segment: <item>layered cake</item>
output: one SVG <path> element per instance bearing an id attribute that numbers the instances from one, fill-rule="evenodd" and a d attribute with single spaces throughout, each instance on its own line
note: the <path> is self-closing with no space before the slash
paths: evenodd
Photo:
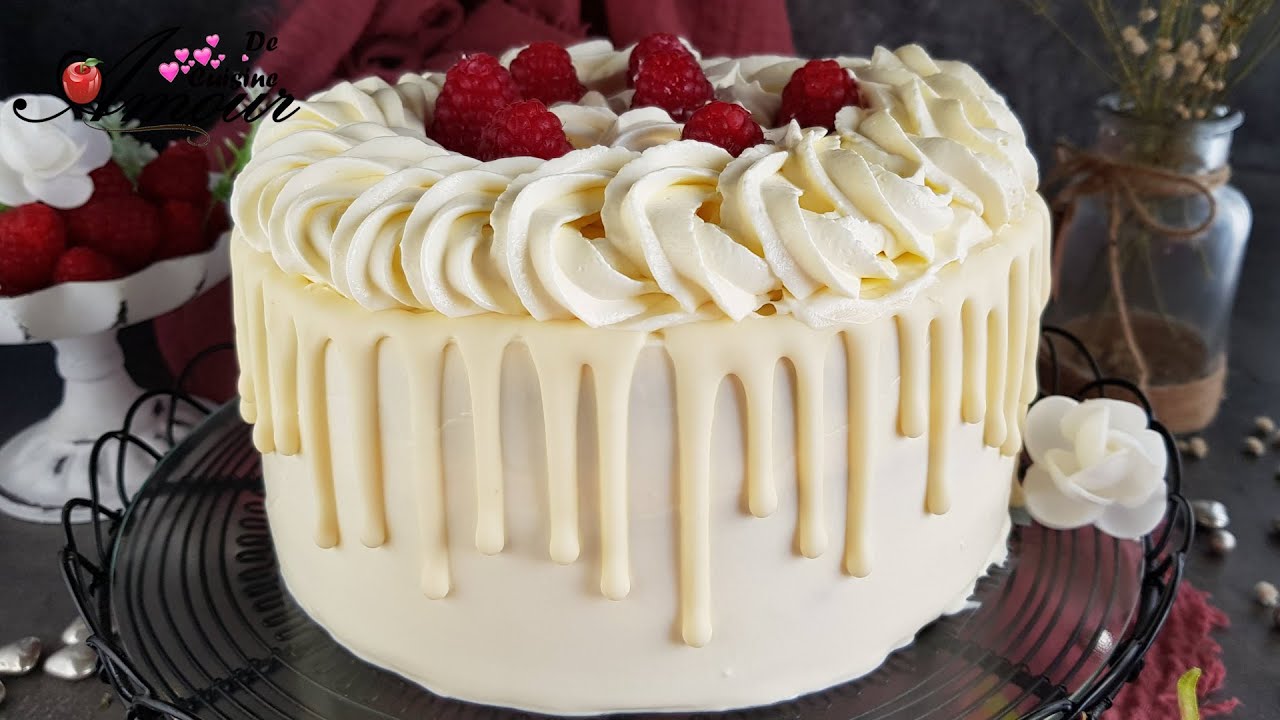
<path id="1" fill-rule="evenodd" d="M 296 602 L 352 653 L 448 697 L 558 715 L 741 708 L 795 698 L 869 673 L 935 618 L 964 609 L 978 578 L 1007 557 L 1008 507 L 1023 416 L 1036 391 L 1033 362 L 1047 286 L 1049 219 L 1022 129 L 1004 101 L 969 65 L 932 59 L 920 46 L 819 62 L 777 56 L 708 60 L 670 36 L 651 36 L 632 49 L 594 41 L 565 49 L 538 44 L 497 57 L 470 55 L 445 73 L 340 84 L 311 98 L 288 120 L 261 124 L 233 196 L 233 267 L 242 413 L 262 454 L 269 521 L 283 577 Z"/>

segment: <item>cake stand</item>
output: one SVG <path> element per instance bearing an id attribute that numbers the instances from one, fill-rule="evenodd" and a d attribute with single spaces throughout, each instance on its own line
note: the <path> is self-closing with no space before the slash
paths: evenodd
<path id="1" fill-rule="evenodd" d="M 228 234 L 224 233 L 206 253 L 162 261 L 116 281 L 62 283 L 27 295 L 0 299 L 0 344 L 51 343 L 55 351 L 57 372 L 64 382 L 64 395 L 56 410 L 0 446 L 0 512 L 31 522 L 58 523 L 67 500 L 85 494 L 95 443 L 107 430 L 115 429 L 143 392 L 127 374 L 117 336 L 118 329 L 168 313 L 229 275 Z M 130 431 L 140 442 L 122 442 L 117 462 L 94 472 L 95 482 L 114 488 L 118 474 L 132 483 L 122 492 L 100 493 L 101 502 L 107 507 L 122 508 L 126 497 L 139 486 L 153 465 L 146 449 L 167 448 L 199 421 L 203 415 L 167 396 L 154 398 L 147 406 L 134 409 Z M 84 509 L 72 514 L 75 521 L 86 521 L 91 513 Z"/>
<path id="2" fill-rule="evenodd" d="M 125 511 L 104 508 L 90 500 L 74 500 L 67 508 L 93 510 L 92 549 L 69 530 L 61 564 L 77 606 L 94 632 L 89 644 L 100 654 L 102 674 L 126 705 L 130 718 L 194 720 L 393 719 L 517 720 L 530 714 L 444 699 L 357 659 L 332 640 L 288 595 L 281 580 L 266 519 L 258 455 L 234 405 L 219 410 L 160 463 Z M 982 720 L 1072 718 L 1105 710 L 1124 683 L 1133 678 L 1173 603 L 1193 529 L 1190 509 L 1179 493 L 1180 468 L 1170 435 L 1156 422 L 1169 450 L 1169 516 L 1163 527 L 1139 541 L 1120 541 L 1089 527 L 1067 532 L 1050 530 L 1023 519 L 1010 536 L 1011 561 L 978 584 L 976 609 L 935 622 L 873 674 L 856 681 L 778 705 L 707 716 L 756 720 Z M 1083 393 L 1136 391 L 1127 383 L 1098 381 Z M 1056 366 L 1058 344 L 1071 341 L 1047 331 L 1048 361 Z"/>

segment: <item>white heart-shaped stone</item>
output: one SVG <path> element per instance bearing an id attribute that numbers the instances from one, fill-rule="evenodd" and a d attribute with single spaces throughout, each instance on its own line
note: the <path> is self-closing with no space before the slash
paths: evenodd
<path id="1" fill-rule="evenodd" d="M 91 648 L 83 644 L 65 646 L 54 653 L 44 662 L 44 670 L 47 674 L 64 680 L 75 681 L 86 679 L 94 674 L 98 658 Z"/>
<path id="2" fill-rule="evenodd" d="M 20 676 L 29 673 L 37 666 L 42 650 L 41 641 L 36 637 L 27 637 L 4 646 L 0 648 L 0 675 L 11 676 Z"/>

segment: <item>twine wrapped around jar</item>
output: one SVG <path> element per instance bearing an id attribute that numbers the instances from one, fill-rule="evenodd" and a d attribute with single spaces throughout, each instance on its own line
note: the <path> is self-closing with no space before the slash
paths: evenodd
<path id="1" fill-rule="evenodd" d="M 1171 426 L 1197 427 L 1208 423 L 1221 401 L 1226 363 L 1219 361 L 1207 376 L 1190 382 L 1151 387 L 1149 364 L 1139 344 L 1126 299 L 1121 263 L 1120 230 L 1127 219 L 1132 218 L 1140 225 L 1173 241 L 1191 241 L 1212 227 L 1217 217 L 1215 191 L 1229 183 L 1232 174 L 1229 164 L 1206 173 L 1186 173 L 1162 167 L 1118 159 L 1060 142 L 1056 148 L 1057 165 L 1045 183 L 1052 191 L 1052 206 L 1060 218 L 1053 259 L 1053 293 L 1057 296 L 1067 237 L 1080 200 L 1089 196 L 1101 196 L 1108 222 L 1106 239 L 1110 288 L 1115 297 L 1121 333 L 1137 372 L 1136 382 L 1160 410 L 1162 421 Z M 1145 200 L 1202 196 L 1209 208 L 1204 219 L 1193 226 L 1169 225 L 1152 214 Z"/>

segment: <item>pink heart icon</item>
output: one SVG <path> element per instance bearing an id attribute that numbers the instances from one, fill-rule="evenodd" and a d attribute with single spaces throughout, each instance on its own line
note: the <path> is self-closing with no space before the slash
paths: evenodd
<path id="1" fill-rule="evenodd" d="M 210 47 L 204 47 L 194 51 L 193 56 L 196 61 L 203 65 L 207 65 L 211 57 L 212 53 Z"/>
<path id="2" fill-rule="evenodd" d="M 188 74 L 191 68 L 191 65 L 187 64 L 181 66 L 180 69 L 183 74 Z"/>
<path id="3" fill-rule="evenodd" d="M 190 52 L 188 48 L 182 48 L 174 50 L 174 54 L 179 62 L 187 62 Z"/>
<path id="4" fill-rule="evenodd" d="M 159 72 L 168 82 L 172 83 L 179 71 L 179 64 L 176 62 L 170 62 L 168 63 L 161 63 L 159 66 Z"/>
<path id="5" fill-rule="evenodd" d="M 220 62 L 221 61 L 225 59 L 225 54 L 219 54 L 217 58 Z"/>
<path id="6" fill-rule="evenodd" d="M 249 60 L 249 56 L 246 54 L 242 54 L 241 60 L 246 62 Z"/>
<path id="7" fill-rule="evenodd" d="M 195 61 L 192 59 L 190 59 L 185 62 L 186 66 L 190 66 L 194 64 Z"/>
<path id="8" fill-rule="evenodd" d="M 212 34 L 205 37 L 207 44 L 211 47 L 216 47 L 221 37 L 217 34 Z"/>
<path id="9" fill-rule="evenodd" d="M 209 63 L 211 67 L 215 69 L 219 67 L 221 61 L 217 59 L 213 59 Z"/>

